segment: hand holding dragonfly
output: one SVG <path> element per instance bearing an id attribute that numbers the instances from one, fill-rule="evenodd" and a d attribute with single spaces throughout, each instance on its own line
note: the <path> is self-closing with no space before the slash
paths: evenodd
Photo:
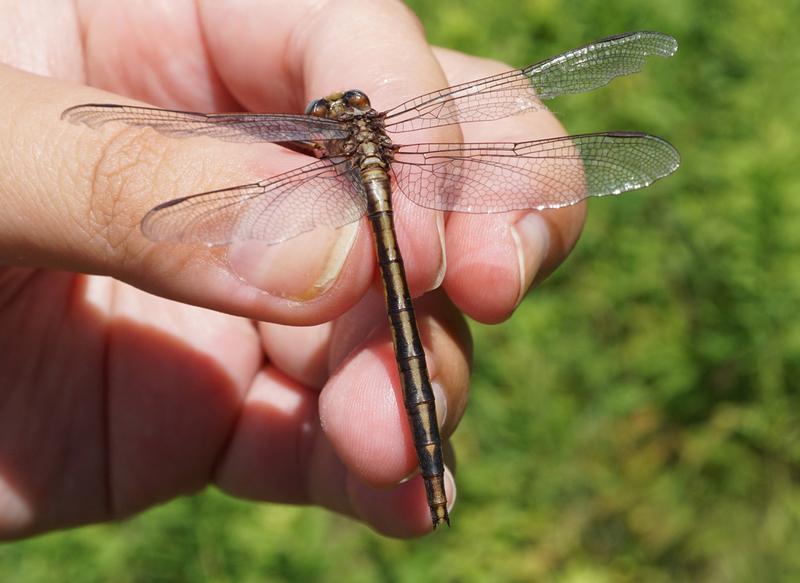
<path id="1" fill-rule="evenodd" d="M 26 271 L 9 270 L 10 286 L 21 286 L 16 298 L 69 297 L 70 304 L 52 302 L 43 313 L 52 318 L 79 314 L 69 331 L 82 340 L 76 346 L 53 342 L 68 364 L 94 362 L 97 369 L 111 372 L 91 384 L 38 383 L 23 371 L 12 379 L 20 395 L 35 384 L 39 395 L 57 391 L 65 406 L 53 410 L 49 425 L 56 434 L 72 403 L 93 403 L 70 448 L 87 454 L 69 482 L 93 485 L 89 492 L 59 491 L 60 483 L 47 480 L 48 466 L 29 468 L 26 455 L 14 460 L 25 480 L 6 491 L 19 509 L 5 536 L 125 515 L 211 481 L 236 494 L 259 499 L 316 503 L 362 518 L 381 531 L 398 536 L 418 535 L 430 528 L 418 479 L 386 491 L 417 465 L 396 387 L 387 384 L 393 356 L 374 282 L 374 258 L 367 232 L 356 223 L 323 237 L 269 249 L 267 265 L 248 249 L 232 250 L 154 247 L 135 229 L 140 217 L 163 200 L 264 179 L 295 167 L 301 155 L 261 145 L 173 140 L 149 131 L 112 128 L 99 132 L 59 129 L 57 143 L 41 145 L 53 111 L 76 103 L 121 101 L 116 97 L 59 85 L 9 70 L 17 122 L 11 139 L 21 153 L 43 147 L 51 166 L 28 181 L 29 158 L 6 168 L 7 190 L 26 195 L 10 201 L 12 212 L 0 249 L 6 263 L 40 268 L 32 279 Z M 50 73 L 70 77 L 70 71 L 89 70 L 89 83 L 166 106 L 195 110 L 297 111 L 299 103 L 337 87 L 358 86 L 367 92 L 378 111 L 441 87 L 490 75 L 506 68 L 446 51 L 435 52 L 449 78 L 445 79 L 410 17 L 395 5 L 371 3 L 369 27 L 337 12 L 318 13 L 310 23 L 285 7 L 270 14 L 274 34 L 212 31 L 216 4 L 201 10 L 198 23 L 211 50 L 199 70 L 191 58 L 200 47 L 190 28 L 172 39 L 172 55 L 186 54 L 184 76 L 166 70 L 153 47 L 136 47 L 149 59 L 127 62 L 128 55 L 101 50 L 119 42 L 113 27 L 97 25 L 83 66 Z M 574 206 L 540 215 L 523 210 L 499 215 L 442 215 L 411 205 L 397 212 L 398 234 L 413 295 L 441 285 L 460 308 L 481 321 L 496 321 L 508 316 L 533 280 L 555 267 L 572 246 L 582 225 L 582 207 Z M 451 433 L 465 406 L 469 338 L 458 313 L 440 293 L 416 304 L 438 401 L 446 404 L 444 434 Z M 527 141 L 564 133 L 549 112 L 541 112 L 493 127 L 445 126 L 426 131 L 427 142 Z M 288 324 L 334 323 L 304 329 L 262 324 L 257 336 L 247 322 L 157 299 L 116 281 L 45 271 L 49 267 L 110 275 L 166 297 L 256 319 Z M 32 442 L 16 451 L 32 451 L 57 444 Z M 165 23 L 152 15 L 134 15 L 154 27 Z M 10 424 L 0 445 L 11 444 L 15 425 Z M 15 342 L 13 358 L 24 354 L 27 344 Z M 143 434 L 163 446 L 143 448 Z M 249 23 L 255 15 L 225 14 Z M 32 334 L 29 346 L 41 346 L 41 337 Z M 317 406 L 325 432 L 317 424 Z M 26 412 L 24 397 L 16 407 Z"/>

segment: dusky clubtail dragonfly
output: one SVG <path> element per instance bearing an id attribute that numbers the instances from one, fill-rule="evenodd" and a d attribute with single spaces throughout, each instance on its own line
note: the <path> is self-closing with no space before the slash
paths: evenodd
<path id="1" fill-rule="evenodd" d="M 358 89 L 341 92 L 311 102 L 304 115 L 243 113 L 207 114 L 114 104 L 85 104 L 66 109 L 62 118 L 95 127 L 110 121 L 151 128 L 170 137 L 208 136 L 231 142 L 271 142 L 317 158 L 304 166 L 255 183 L 182 197 L 157 205 L 141 220 L 141 230 L 150 240 L 221 245 L 254 238 L 272 245 L 319 227 L 338 228 L 367 216 L 372 227 L 378 266 L 383 283 L 398 372 L 434 529 L 442 520 L 450 525 L 443 479 L 444 466 L 432 388 L 394 228 L 391 187 L 420 206 L 439 211 L 487 213 L 558 208 L 574 204 L 588 197 L 609 195 L 642 188 L 678 169 L 679 154 L 666 140 L 639 132 L 604 132 L 513 143 L 442 143 L 394 144 L 389 135 L 453 124 L 492 121 L 526 111 L 546 109 L 541 100 L 597 89 L 619 76 L 639 71 L 649 55 L 669 57 L 678 49 L 676 39 L 658 32 L 635 32 L 612 36 L 526 67 L 421 95 L 381 113 L 371 108 L 368 97 Z"/>

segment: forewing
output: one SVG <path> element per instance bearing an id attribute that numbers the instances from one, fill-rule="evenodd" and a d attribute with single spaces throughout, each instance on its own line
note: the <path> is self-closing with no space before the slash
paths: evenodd
<path id="1" fill-rule="evenodd" d="M 225 114 L 208 114 L 113 104 L 86 104 L 69 108 L 62 113 L 62 118 L 74 123 L 83 123 L 93 128 L 111 122 L 119 122 L 136 127 L 149 127 L 167 136 L 178 137 L 208 136 L 224 141 L 248 143 L 298 141 L 319 141 L 340 139 L 348 136 L 347 127 L 339 121 L 303 115 L 235 113 Z"/>
<path id="2" fill-rule="evenodd" d="M 203 244 L 211 246 L 246 240 L 259 240 L 272 245 L 322 226 L 337 228 L 359 219 L 366 211 L 366 200 L 357 177 L 346 159 L 335 161 L 318 161 L 258 183 L 197 194 L 169 201 L 154 208 L 144 218 L 141 225 L 142 232 L 151 240 Z"/>
<path id="3" fill-rule="evenodd" d="M 615 78 L 639 71 L 650 55 L 671 56 L 677 49 L 677 40 L 663 33 L 643 31 L 609 37 L 524 68 L 506 72 L 480 80 L 464 83 L 417 97 L 386 112 L 386 128 L 393 132 L 405 132 L 458 123 L 495 120 L 526 111 L 545 109 L 540 100 L 553 98 L 561 95 L 587 92 L 605 85 Z"/>
<path id="4" fill-rule="evenodd" d="M 670 143 L 649 134 L 615 132 L 571 136 L 518 143 L 438 144 L 420 144 L 402 147 L 396 154 L 393 168 L 398 187 L 407 197 L 420 206 L 437 210 L 476 213 L 504 212 L 513 210 L 557 208 L 574 204 L 588 197 L 616 194 L 644 187 L 676 170 L 680 161 L 679 154 Z"/>

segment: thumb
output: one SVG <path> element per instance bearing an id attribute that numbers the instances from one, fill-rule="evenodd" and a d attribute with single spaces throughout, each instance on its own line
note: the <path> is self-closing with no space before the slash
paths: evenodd
<path id="1" fill-rule="evenodd" d="M 157 244 L 145 238 L 138 225 L 150 209 L 170 199 L 259 181 L 314 161 L 270 144 L 223 143 L 206 138 L 172 139 L 146 129 L 111 123 L 96 129 L 69 123 L 60 116 L 65 109 L 83 103 L 132 103 L 127 99 L 92 89 L 44 78 L 0 65 L 0 156 L 0 264 L 39 267 L 109 275 L 165 297 L 254 318 L 296 325 L 323 322 L 340 314 L 363 294 L 372 277 L 371 242 L 357 222 L 341 229 L 311 233 L 285 245 L 255 247 L 242 259 L 225 248 L 209 248 L 196 245 Z"/>

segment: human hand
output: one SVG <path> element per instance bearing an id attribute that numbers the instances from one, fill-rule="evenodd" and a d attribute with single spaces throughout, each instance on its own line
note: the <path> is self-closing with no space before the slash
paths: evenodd
<path id="1" fill-rule="evenodd" d="M 187 194 L 256 181 L 303 163 L 299 155 L 270 146 L 169 139 L 152 132 L 113 126 L 94 131 L 59 121 L 62 109 L 84 102 L 121 102 L 121 94 L 163 107 L 202 111 L 299 112 L 310 98 L 353 87 L 366 91 L 378 111 L 424 92 L 502 71 L 502 65 L 428 47 L 414 17 L 399 3 L 351 0 L 336 2 L 180 2 L 146 7 L 99 1 L 55 8 L 48 2 L 28 2 L 0 24 L 0 58 L 12 67 L 1 67 L 0 200 L 0 317 L 0 537 L 15 538 L 57 528 L 126 516 L 159 502 L 213 483 L 234 494 L 261 500 L 318 504 L 362 519 L 381 533 L 407 537 L 430 531 L 430 521 L 420 478 L 398 485 L 417 465 L 402 405 L 368 229 L 357 224 L 327 236 L 318 234 L 264 250 L 265 263 L 241 265 L 225 250 L 151 244 L 138 231 L 139 219 L 157 203 Z M 397 227 L 410 284 L 416 296 L 440 285 L 458 308 L 479 320 L 493 322 L 508 317 L 532 282 L 557 266 L 575 242 L 584 217 L 581 205 L 555 212 L 445 217 L 398 201 Z M 442 434 L 451 435 L 465 408 L 468 382 L 469 335 L 456 307 L 440 292 L 426 294 L 416 305 L 440 409 L 446 408 Z M 488 126 L 463 126 L 464 141 L 532 139 L 563 133 L 552 115 L 539 113 Z M 426 132 L 425 141 L 458 141 L 457 127 Z M 86 84 L 119 94 L 109 95 L 74 83 Z"/>

